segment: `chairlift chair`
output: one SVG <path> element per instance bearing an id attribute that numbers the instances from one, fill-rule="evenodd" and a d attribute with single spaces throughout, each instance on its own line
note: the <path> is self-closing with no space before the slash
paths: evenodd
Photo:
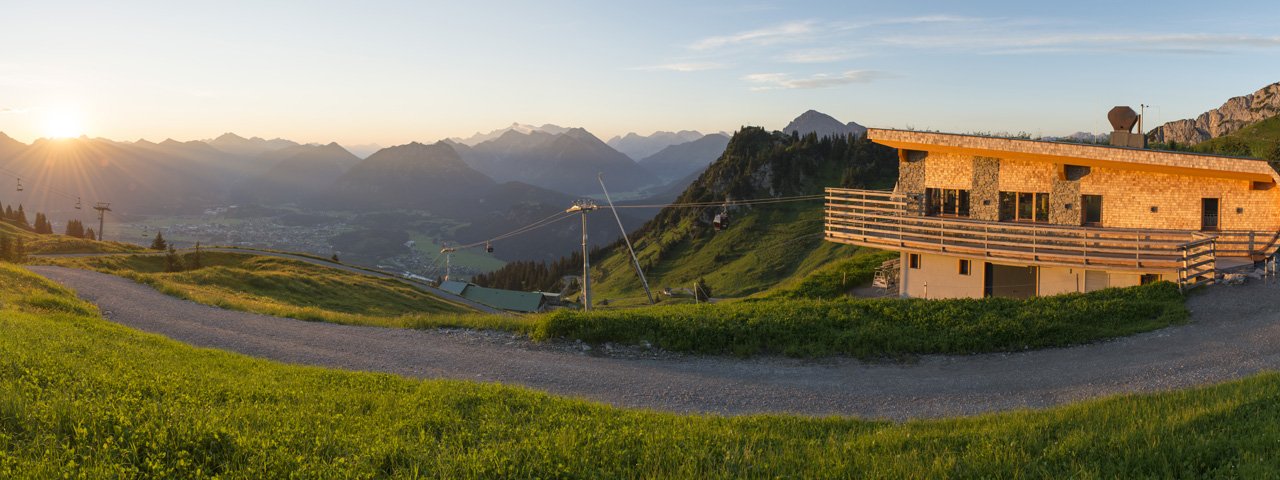
<path id="1" fill-rule="evenodd" d="M 485 251 L 488 253 L 493 253 L 494 249 L 491 243 L 486 242 L 485 247 Z"/>
<path id="2" fill-rule="evenodd" d="M 20 178 L 18 178 L 17 181 L 17 185 L 16 190 L 21 193 L 24 189 Z"/>
<path id="3" fill-rule="evenodd" d="M 81 210 L 82 208 L 81 200 L 80 197 L 77 197 L 77 200 L 74 208 L 77 210 Z"/>

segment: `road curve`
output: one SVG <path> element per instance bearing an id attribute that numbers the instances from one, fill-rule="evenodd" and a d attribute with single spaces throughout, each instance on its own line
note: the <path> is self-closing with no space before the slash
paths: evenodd
<path id="1" fill-rule="evenodd" d="M 526 342 L 481 340 L 454 332 L 393 329 L 315 323 L 219 309 L 166 296 L 149 287 L 112 275 L 58 267 L 29 267 L 34 271 L 77 291 L 82 298 L 97 304 L 111 321 L 202 347 L 218 348 L 284 362 L 421 377 L 501 382 L 623 406 L 682 412 L 702 412 L 726 414 L 789 413 L 899 419 L 939 417 L 1026 408 L 1040 408 L 1114 394 L 1164 391 L 1225 381 L 1280 367 L 1280 286 L 1259 284 L 1234 287 L 1214 287 L 1187 299 L 1194 320 L 1188 324 L 1097 344 L 1019 353 L 960 356 L 928 356 L 911 363 L 869 363 L 843 358 L 812 361 L 780 358 L 741 359 L 694 356 L 648 359 L 595 356 L 529 346 Z"/>
<path id="2" fill-rule="evenodd" d="M 434 295 L 443 299 L 475 310 L 482 313 L 505 314 L 506 312 L 440 289 L 426 282 L 402 277 L 393 273 L 364 267 L 358 267 L 304 255 L 300 255 L 274 251 L 240 247 L 206 247 L 201 250 L 207 252 L 217 252 L 274 257 L 299 261 L 349 272 L 381 278 L 395 279 L 427 293 Z M 37 258 L 55 258 L 64 257 L 71 258 L 142 255 L 147 256 L 164 255 L 165 252 L 152 252 L 134 253 L 82 253 L 36 254 L 30 256 Z M 181 253 L 189 253 L 196 250 L 190 248 L 177 250 Z"/>

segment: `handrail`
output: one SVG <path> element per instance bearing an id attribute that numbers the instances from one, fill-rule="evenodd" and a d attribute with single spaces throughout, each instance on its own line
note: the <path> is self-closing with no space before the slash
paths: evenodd
<path id="1" fill-rule="evenodd" d="M 912 200 L 905 194 L 887 191 L 829 188 L 826 192 L 826 237 L 831 241 L 907 251 L 974 254 L 1032 264 L 1103 267 L 1108 269 L 1141 272 L 1179 272 L 1179 279 L 1197 283 L 1213 273 L 1217 255 L 1246 256 L 1260 252 L 1269 252 L 1280 243 L 1280 232 L 1232 231 L 1203 232 L 1187 230 L 1114 228 L 984 221 L 958 217 L 925 216 L 916 212 Z"/>

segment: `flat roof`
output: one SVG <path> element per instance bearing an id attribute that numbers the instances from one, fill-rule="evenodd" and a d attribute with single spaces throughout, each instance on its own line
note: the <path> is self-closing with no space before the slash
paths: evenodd
<path id="1" fill-rule="evenodd" d="M 887 129 L 867 129 L 868 138 L 877 143 L 898 149 L 962 154 L 1112 168 L 1174 174 L 1234 179 L 1272 183 L 1280 182 L 1280 175 L 1265 160 L 1237 157 L 1123 147 L 992 137 L 986 136 Z"/>

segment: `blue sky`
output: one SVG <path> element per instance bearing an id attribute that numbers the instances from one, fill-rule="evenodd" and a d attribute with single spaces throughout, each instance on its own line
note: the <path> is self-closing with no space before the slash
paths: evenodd
<path id="1" fill-rule="evenodd" d="M 676 130 L 731 131 L 745 124 L 780 129 L 789 119 L 810 108 L 870 126 L 955 131 L 1022 131 L 1046 135 L 1108 130 L 1104 113 L 1117 104 L 1150 104 L 1147 125 L 1192 116 L 1280 79 L 1280 11 L 1270 2 L 1162 2 L 1155 8 L 1136 2 L 584 2 L 41 2 L 7 5 L 0 41 L 0 130 L 26 142 L 70 123 L 89 135 L 120 139 L 205 139 L 226 132 L 318 142 L 399 144 L 488 131 L 515 122 L 585 127 L 603 138 L 632 131 Z"/>

